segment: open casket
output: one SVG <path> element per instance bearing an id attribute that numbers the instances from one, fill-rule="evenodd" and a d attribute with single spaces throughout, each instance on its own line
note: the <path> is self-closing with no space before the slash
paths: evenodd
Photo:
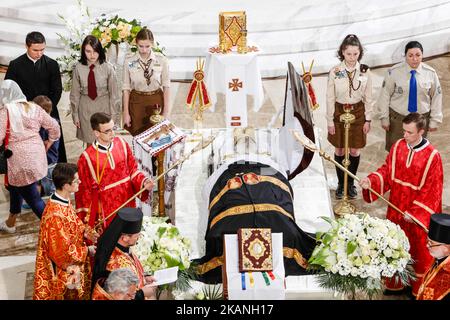
<path id="1" fill-rule="evenodd" d="M 210 175 L 203 190 L 203 196 L 207 204 L 207 226 L 205 232 L 206 245 L 205 254 L 199 261 L 202 268 L 203 281 L 213 283 L 220 282 L 222 274 L 214 266 L 223 254 L 223 244 L 222 237 L 226 234 L 235 234 L 239 228 L 271 228 L 276 233 L 282 233 L 284 262 L 286 275 L 298 275 L 307 274 L 306 262 L 315 245 L 314 235 L 304 231 L 296 223 L 294 211 L 294 190 L 290 182 L 310 165 L 314 154 L 296 141 L 290 130 L 298 130 L 315 142 L 314 131 L 306 87 L 291 63 L 289 67 L 282 129 L 229 128 L 220 132 L 213 144 L 209 157 Z"/>

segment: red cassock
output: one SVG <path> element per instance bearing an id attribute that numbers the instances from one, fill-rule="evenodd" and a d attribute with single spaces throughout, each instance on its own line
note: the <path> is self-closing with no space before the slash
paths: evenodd
<path id="1" fill-rule="evenodd" d="M 450 255 L 445 260 L 438 265 L 430 269 L 429 272 L 425 275 L 423 283 L 419 290 L 417 300 L 441 300 L 447 297 L 450 292 Z"/>
<path id="2" fill-rule="evenodd" d="M 145 178 L 145 175 L 137 169 L 137 164 L 129 146 L 121 137 L 115 137 L 108 150 L 102 150 L 97 147 L 95 142 L 82 153 L 78 162 L 78 171 L 81 182 L 78 192 L 75 194 L 77 213 L 84 223 L 93 228 L 99 220 L 106 217 L 118 208 L 137 192 L 142 189 Z M 96 229 L 100 235 L 114 218 L 115 214 L 102 223 L 101 227 Z M 145 202 L 148 198 L 149 192 L 147 190 L 140 195 L 140 199 Z M 130 207 L 135 207 L 136 203 L 133 199 L 125 206 Z"/>
<path id="3" fill-rule="evenodd" d="M 412 284 L 412 291 L 415 296 L 421 284 L 425 273 L 431 266 L 434 260 L 429 253 L 427 246 L 427 234 L 423 227 L 428 228 L 431 214 L 442 212 L 443 169 L 441 157 L 439 153 L 428 141 L 422 146 L 414 150 L 410 149 L 404 139 L 400 139 L 392 147 L 384 165 L 368 176 L 372 188 L 380 194 L 390 191 L 389 201 L 395 205 L 401 210 L 410 214 L 420 221 L 420 226 L 413 222 L 406 221 L 402 215 L 388 205 L 387 218 L 401 227 L 407 236 L 411 246 L 410 253 L 414 262 L 414 267 L 417 278 Z M 363 190 L 363 197 L 366 202 L 372 202 L 378 199 L 376 195 L 367 190 Z M 401 290 L 401 284 L 395 284 L 394 279 L 387 279 L 386 284 L 387 289 L 394 290 Z"/>
<path id="4" fill-rule="evenodd" d="M 84 241 L 84 233 L 85 227 L 82 222 L 77 216 L 74 209 L 70 203 L 63 203 L 57 200 L 52 197 L 47 204 L 40 223 L 40 228 L 36 259 L 33 300 L 68 300 L 89 299 L 90 295 L 90 289 L 91 273 L 89 259 L 87 259 L 88 252 L 88 248 Z M 75 280 L 71 282 L 71 277 Z M 73 285 L 68 287 L 68 283 Z"/>

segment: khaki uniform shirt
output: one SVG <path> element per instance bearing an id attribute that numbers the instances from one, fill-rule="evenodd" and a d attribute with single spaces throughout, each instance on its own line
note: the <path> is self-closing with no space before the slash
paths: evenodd
<path id="1" fill-rule="evenodd" d="M 373 97 L 372 86 L 372 77 L 369 69 L 364 73 L 360 71 L 360 64 L 358 61 L 355 67 L 356 73 L 353 79 L 353 87 L 351 90 L 351 97 L 350 94 L 349 79 L 346 70 L 350 72 L 350 70 L 346 66 L 344 61 L 330 70 L 328 77 L 327 96 L 327 110 L 326 117 L 328 126 L 334 126 L 333 117 L 335 109 L 335 102 L 343 104 L 354 104 L 362 101 L 365 106 L 365 120 L 372 120 L 373 105 L 376 103 Z M 354 88 L 358 90 L 353 90 Z"/>
<path id="2" fill-rule="evenodd" d="M 106 61 L 101 64 L 97 61 L 93 70 L 95 79 L 97 94 L 96 103 L 109 102 L 109 106 L 104 106 L 99 111 L 104 111 L 108 110 L 109 113 L 116 114 L 120 108 L 119 104 L 120 102 L 116 74 L 113 65 Z M 73 73 L 72 82 L 72 86 L 70 94 L 70 101 L 73 121 L 79 121 L 79 112 L 82 96 L 88 96 L 88 77 L 90 70 L 88 65 L 84 65 L 80 62 L 76 64 Z M 91 110 L 83 110 L 91 113 L 93 109 L 91 105 L 95 102 L 89 100 L 88 103 Z M 109 100 L 98 99 L 106 95 L 109 95 Z"/>
<path id="3" fill-rule="evenodd" d="M 377 103 L 380 111 L 380 118 L 383 125 L 389 125 L 389 107 L 398 113 L 404 115 L 408 115 L 409 84 L 411 75 L 410 72 L 412 69 L 406 62 L 402 62 L 391 67 L 388 71 L 383 83 L 380 96 Z M 417 92 L 417 108 L 418 113 L 422 114 L 430 112 L 430 128 L 437 128 L 442 121 L 443 117 L 442 108 L 442 92 L 439 80 L 436 71 L 425 63 L 421 63 L 416 70 Z"/>
<path id="4" fill-rule="evenodd" d="M 151 61 L 149 71 L 153 70 L 150 83 L 148 86 L 147 81 L 144 75 L 144 71 L 143 67 L 139 61 L 141 59 L 139 53 L 137 53 L 132 56 L 125 59 L 123 71 L 123 83 L 122 90 L 133 90 L 145 92 L 154 91 L 163 87 L 170 87 L 169 69 L 168 60 L 166 57 L 159 53 L 151 52 L 149 58 Z M 148 63 L 146 59 L 143 63 Z"/>

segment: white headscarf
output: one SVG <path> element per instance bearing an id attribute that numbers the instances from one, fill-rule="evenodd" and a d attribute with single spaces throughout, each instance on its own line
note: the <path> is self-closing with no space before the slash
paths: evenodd
<path id="1" fill-rule="evenodd" d="M 19 134 L 23 132 L 23 128 L 22 115 L 26 115 L 35 110 L 35 106 L 33 105 L 30 110 L 26 111 L 21 103 L 22 102 L 27 102 L 26 96 L 22 92 L 18 84 L 12 80 L 5 80 L 1 83 L 0 90 L 0 105 L 6 107 L 8 111 L 9 115 L 10 126 L 12 131 Z"/>

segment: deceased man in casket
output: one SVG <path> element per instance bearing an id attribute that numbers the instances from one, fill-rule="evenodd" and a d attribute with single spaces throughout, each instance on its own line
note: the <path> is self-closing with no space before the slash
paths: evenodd
<path id="1" fill-rule="evenodd" d="M 236 234 L 239 228 L 271 228 L 273 233 L 283 233 L 283 253 L 286 276 L 306 274 L 307 262 L 315 246 L 315 235 L 309 234 L 301 230 L 295 221 L 293 201 L 293 192 L 289 180 L 308 166 L 313 156 L 294 140 L 289 130 L 293 129 L 302 131 L 314 141 L 314 136 L 310 114 L 300 114 L 297 108 L 308 107 L 308 103 L 302 95 L 304 85 L 296 79 L 288 79 L 288 86 L 294 86 L 292 100 L 286 102 L 283 126 L 280 130 L 243 128 L 229 129 L 217 137 L 213 145 L 209 163 L 211 172 L 203 191 L 204 196 L 208 201 L 208 220 L 205 238 L 206 242 L 205 255 L 198 260 L 200 280 L 207 283 L 217 283 L 222 282 L 221 266 L 223 265 L 223 234 Z"/>

